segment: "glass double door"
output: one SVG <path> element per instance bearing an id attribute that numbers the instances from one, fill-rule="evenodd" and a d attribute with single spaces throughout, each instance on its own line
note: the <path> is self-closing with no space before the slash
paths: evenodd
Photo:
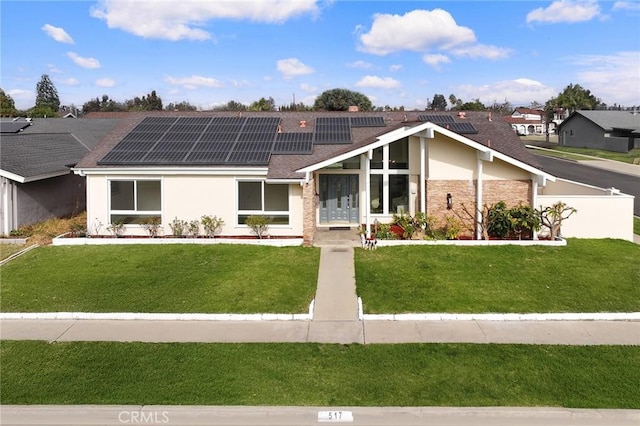
<path id="1" fill-rule="evenodd" d="M 319 211 L 320 215 L 320 223 L 341 223 L 358 224 L 359 220 L 359 190 L 358 175 L 320 175 Z"/>

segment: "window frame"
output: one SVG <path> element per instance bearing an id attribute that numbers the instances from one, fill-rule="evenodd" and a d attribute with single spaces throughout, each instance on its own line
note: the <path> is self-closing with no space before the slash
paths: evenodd
<path id="1" fill-rule="evenodd" d="M 410 178 L 409 179 L 410 169 L 409 146 L 410 142 L 409 138 L 403 138 L 382 146 L 382 168 L 370 168 L 370 175 L 382 175 L 382 192 L 381 196 L 382 200 L 382 213 L 374 213 L 371 204 L 373 200 L 369 200 L 369 206 L 372 216 L 380 217 L 389 216 L 395 213 L 390 210 L 392 202 L 390 198 L 390 175 L 407 175 L 407 194 L 409 194 Z M 407 169 L 390 168 L 390 145 L 394 143 L 406 141 L 407 145 Z M 369 193 L 370 199 L 372 193 L 371 188 L 369 188 Z"/>
<path id="2" fill-rule="evenodd" d="M 263 216 L 280 217 L 286 218 L 286 223 L 273 223 L 269 226 L 274 227 L 286 228 L 291 227 L 291 185 L 287 183 L 285 184 L 268 184 L 265 179 L 236 179 L 235 210 L 236 210 L 235 215 L 236 226 L 249 228 L 245 223 L 241 222 L 240 217 L 243 216 L 259 215 Z M 261 210 L 240 210 L 240 183 L 248 183 L 246 182 L 261 183 L 261 189 L 260 194 L 261 198 Z M 265 185 L 282 186 L 286 186 L 287 192 L 286 201 L 287 199 L 287 210 L 265 210 Z"/>
<path id="3" fill-rule="evenodd" d="M 109 178 L 107 181 L 108 207 L 108 223 L 113 225 L 113 216 L 131 216 L 144 218 L 145 217 L 160 217 L 161 224 L 163 220 L 163 178 L 153 177 L 155 178 Z M 160 191 L 159 195 L 160 201 L 160 210 L 138 210 L 138 182 L 144 182 L 158 182 L 160 186 Z M 112 182 L 133 182 L 133 210 L 112 209 L 112 205 Z M 131 222 L 125 222 L 125 226 L 141 226 L 141 223 Z"/>

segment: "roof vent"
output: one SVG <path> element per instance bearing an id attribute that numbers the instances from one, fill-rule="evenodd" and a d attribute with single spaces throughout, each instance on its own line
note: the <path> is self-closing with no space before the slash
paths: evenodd
<path id="1" fill-rule="evenodd" d="M 306 128 L 307 123 L 306 120 L 300 120 L 299 125 L 300 128 Z"/>
<path id="2" fill-rule="evenodd" d="M 459 112 L 458 113 L 458 117 L 461 118 L 466 118 L 466 112 L 461 111 Z"/>
<path id="3" fill-rule="evenodd" d="M 356 105 L 351 105 L 353 106 L 349 106 L 348 111 L 351 112 L 357 112 L 359 111 L 359 107 Z"/>
<path id="4" fill-rule="evenodd" d="M 492 114 L 490 111 L 487 118 L 491 123 L 492 119 Z"/>

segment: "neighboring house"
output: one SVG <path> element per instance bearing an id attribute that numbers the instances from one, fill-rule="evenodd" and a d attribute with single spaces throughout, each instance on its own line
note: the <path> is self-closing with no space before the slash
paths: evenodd
<path id="1" fill-rule="evenodd" d="M 588 194 L 582 186 L 563 181 L 561 186 L 552 186 L 559 180 L 538 168 L 536 162 L 507 123 L 484 112 L 452 113 L 390 112 L 382 113 L 276 112 L 272 113 L 150 112 L 132 114 L 73 169 L 76 173 L 87 178 L 87 212 L 89 232 L 107 234 L 106 229 L 109 223 L 124 222 L 127 235 L 144 235 L 143 221 L 151 217 L 160 217 L 164 235 L 171 234 L 170 223 L 175 219 L 189 221 L 213 214 L 225 220 L 222 236 L 251 236 L 246 220 L 250 215 L 265 215 L 273 219 L 268 231 L 271 236 L 303 236 L 306 244 L 312 244 L 316 228 L 369 225 L 375 222 L 391 222 L 394 214 L 423 212 L 441 220 L 456 214 L 463 218 L 462 203 L 473 213 L 476 206 L 504 201 L 511 206 L 520 203 L 534 206 L 547 205 L 562 199 L 563 194 Z M 613 238 L 631 239 L 633 198 L 619 195 L 624 200 L 616 214 L 622 217 L 607 234 Z M 589 228 L 579 227 L 576 236 L 589 236 Z M 602 202 L 615 198 L 611 192 Z M 474 220 L 469 217 L 468 222 L 473 230 Z M 550 190 L 544 202 L 539 200 Z"/>
<path id="2" fill-rule="evenodd" d="M 519 107 L 521 108 L 516 108 L 510 116 L 504 118 L 518 135 L 524 136 L 529 135 L 542 135 L 547 131 L 545 123 L 546 123 L 544 110 L 527 108 Z M 553 123 L 550 123 L 549 133 L 554 132 L 554 127 Z"/>
<path id="3" fill-rule="evenodd" d="M 627 152 L 635 148 L 640 148 L 640 114 L 635 111 L 610 111 L 588 110 L 580 110 L 572 113 L 559 127 L 559 145 L 583 148 L 592 148 L 620 152 Z"/>
<path id="4" fill-rule="evenodd" d="M 35 119 L 31 121 L 21 120 L 0 123 L 0 235 L 6 235 L 20 226 L 33 223 L 53 217 L 59 217 L 86 210 L 85 179 L 73 174 L 70 169 L 81 159 L 108 133 L 116 127 L 118 120 L 89 120 Z"/>

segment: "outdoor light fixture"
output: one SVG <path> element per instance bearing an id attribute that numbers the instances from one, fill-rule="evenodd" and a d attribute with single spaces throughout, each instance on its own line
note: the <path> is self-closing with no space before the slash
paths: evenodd
<path id="1" fill-rule="evenodd" d="M 452 209 L 453 204 L 452 199 L 452 195 L 449 193 L 447 193 L 446 200 L 447 208 L 448 210 Z"/>

